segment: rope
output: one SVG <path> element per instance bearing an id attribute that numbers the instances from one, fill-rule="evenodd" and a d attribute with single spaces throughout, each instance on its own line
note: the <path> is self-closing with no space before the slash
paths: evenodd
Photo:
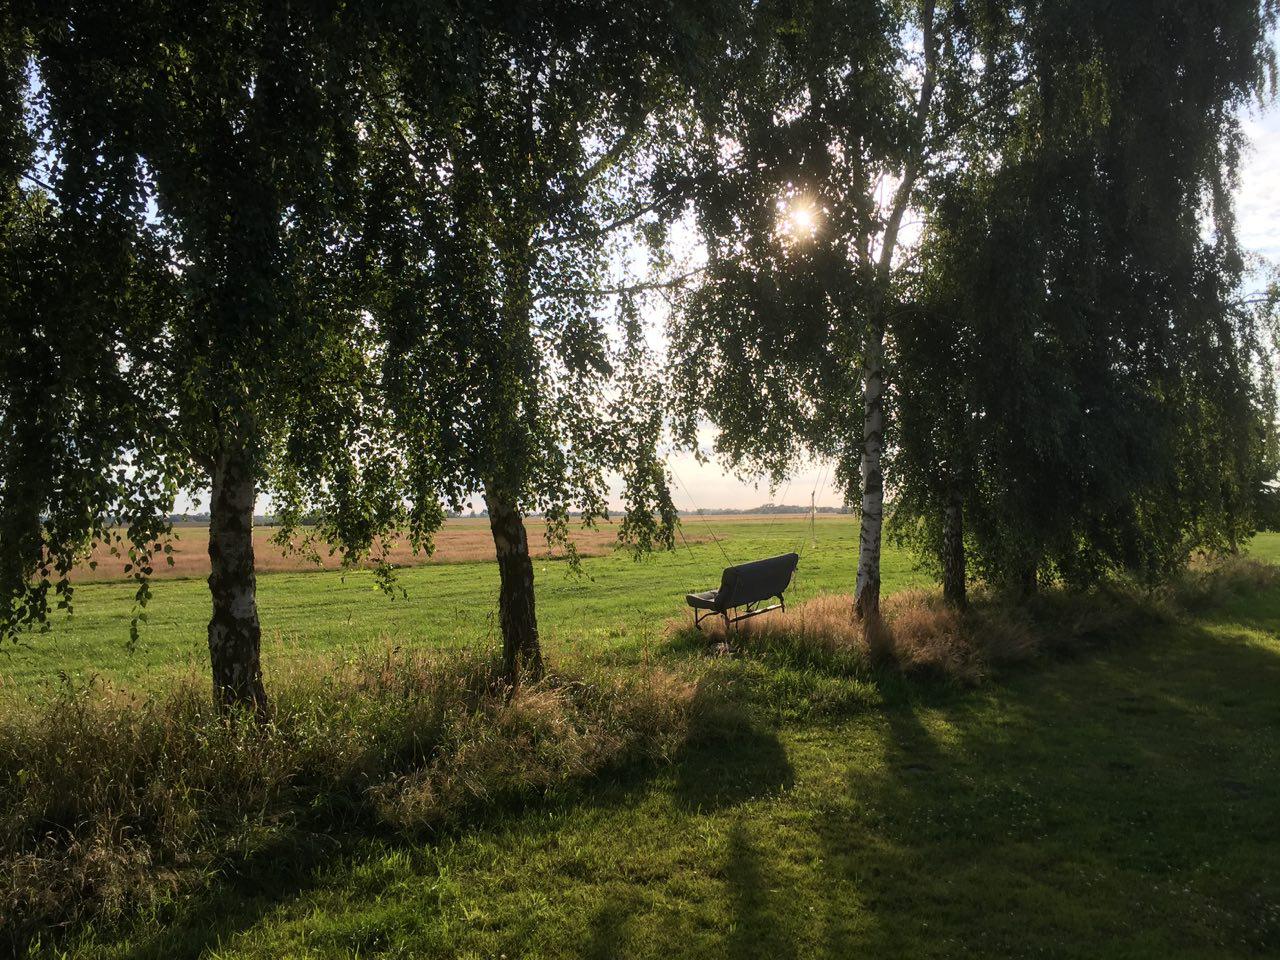
<path id="1" fill-rule="evenodd" d="M 825 488 L 830 471 L 830 460 L 824 466 L 822 472 L 818 475 L 820 479 L 815 479 L 815 485 L 811 494 L 810 535 L 812 540 L 816 543 L 816 498 L 819 493 L 825 492 Z M 810 540 L 802 535 L 796 551 L 801 557 Z"/>
<path id="2" fill-rule="evenodd" d="M 683 524 L 678 523 L 676 529 L 681 539 L 681 540 L 692 559 L 696 560 L 696 556 L 692 550 L 691 546 L 684 534 L 683 529 Z"/>
<path id="3" fill-rule="evenodd" d="M 686 486 L 676 471 L 668 465 L 671 472 L 684 492 L 694 510 L 696 516 L 704 523 L 712 539 L 716 544 L 727 565 L 734 566 L 734 562 L 730 559 L 723 545 L 709 522 L 699 511 L 695 502 Z"/>
<path id="4" fill-rule="evenodd" d="M 792 484 L 792 481 L 789 477 L 787 483 L 779 502 L 775 505 L 780 507 L 785 506 L 786 497 Z M 767 536 L 774 524 L 782 514 L 779 512 L 774 514 L 766 525 L 763 536 Z"/>

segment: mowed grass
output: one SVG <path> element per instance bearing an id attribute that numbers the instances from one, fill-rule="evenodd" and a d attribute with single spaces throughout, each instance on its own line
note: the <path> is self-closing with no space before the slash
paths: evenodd
<path id="1" fill-rule="evenodd" d="M 852 516 L 819 516 L 812 539 L 808 522 L 792 518 L 688 520 L 677 551 L 654 553 L 637 560 L 622 551 L 584 559 L 584 575 L 573 575 L 565 562 L 543 559 L 535 562 L 539 625 L 547 652 L 554 659 L 586 655 L 633 663 L 658 641 L 665 620 L 686 613 L 684 593 L 717 587 L 726 556 L 739 563 L 799 548 L 803 557 L 788 601 L 798 601 L 818 593 L 851 589 L 855 571 L 857 530 Z M 315 571 L 259 574 L 259 610 L 264 632 L 264 667 L 269 680 L 272 667 L 319 652 L 378 644 L 449 649 L 499 646 L 497 614 L 498 572 L 493 562 L 456 562 L 400 570 L 396 596 L 383 595 L 370 572 Z M 65 675 L 80 683 L 94 676 L 120 684 L 150 688 L 173 679 L 174 674 L 206 670 L 209 597 L 203 578 L 156 580 L 140 642 L 131 651 L 128 645 L 134 588 L 128 580 L 77 584 L 73 616 L 56 616 L 48 633 L 32 633 L 21 646 L 0 648 L 0 691 L 27 695 Z M 888 548 L 883 565 L 886 591 L 928 582 L 909 554 Z"/>

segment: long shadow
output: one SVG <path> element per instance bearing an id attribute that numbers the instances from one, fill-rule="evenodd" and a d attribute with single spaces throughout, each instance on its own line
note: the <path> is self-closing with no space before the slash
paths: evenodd
<path id="1" fill-rule="evenodd" d="M 279 905 L 292 901 L 323 884 L 326 868 L 370 854 L 419 851 L 435 842 L 429 837 L 403 837 L 369 823 L 351 822 L 340 840 L 318 832 L 321 826 L 291 830 L 239 862 L 224 865 L 223 871 L 206 885 L 145 919 L 131 918 L 98 931 L 99 935 L 115 933 L 132 941 L 128 957 L 173 960 L 194 960 L 250 929 Z M 694 715 L 698 718 L 672 768 L 640 764 L 612 771 L 607 776 L 563 788 L 551 804 L 567 807 L 617 807 L 632 804 L 642 797 L 655 777 L 673 776 L 676 803 L 684 810 L 713 813 L 790 786 L 795 775 L 776 733 L 755 721 L 741 704 L 735 703 L 717 683 L 707 681 L 695 691 Z M 627 903 L 608 907 L 595 918 L 584 956 L 618 956 L 625 946 Z M 534 799 L 502 805 L 477 814 L 448 836 L 494 828 L 548 802 Z"/>
<path id="2" fill-rule="evenodd" d="M 588 935 L 581 954 L 583 960 L 617 960 L 625 956 L 631 939 L 630 920 L 632 913 L 632 904 L 622 901 L 609 901 L 592 918 Z"/>
<path id="3" fill-rule="evenodd" d="M 790 788 L 794 782 L 794 771 L 776 732 L 753 718 L 745 705 L 732 699 L 713 677 L 700 683 L 695 694 L 693 708 L 697 723 L 678 761 L 675 772 L 675 799 L 680 808 L 687 811 L 710 813 Z"/>
<path id="4" fill-rule="evenodd" d="M 341 841 L 319 834 L 296 829 L 260 849 L 224 873 L 203 890 L 184 898 L 182 907 L 161 910 L 151 923 L 160 922 L 160 928 L 139 940 L 127 956 L 163 960 L 200 957 L 258 922 L 277 905 L 316 887 L 326 864 L 354 855 L 367 836 L 355 833 Z"/>
<path id="5" fill-rule="evenodd" d="M 727 859 L 724 870 L 733 912 L 733 925 L 727 937 L 726 947 L 728 956 L 734 960 L 759 957 L 771 960 L 786 960 L 797 956 L 797 949 L 790 935 L 789 924 L 779 921 L 793 913 L 798 905 L 793 902 L 779 903 L 771 890 L 758 853 L 741 822 L 735 822 L 729 829 Z"/>
<path id="6" fill-rule="evenodd" d="M 837 897 L 825 906 L 830 956 L 983 956 L 1070 955 L 1069 944 L 1109 944 L 1099 956 L 1179 956 L 1217 953 L 1219 943 L 1238 944 L 1245 953 L 1280 950 L 1280 892 L 1280 878 L 1269 865 L 1280 861 L 1280 832 L 1273 811 L 1280 808 L 1280 769 L 1273 746 L 1280 737 L 1280 654 L 1194 624 L 1151 630 L 1137 642 L 1010 677 L 1007 683 L 958 698 L 889 698 L 884 713 L 885 764 L 878 774 L 850 768 L 847 787 L 858 802 L 849 816 L 820 828 Z M 854 893 L 866 915 L 856 919 L 845 900 Z"/>

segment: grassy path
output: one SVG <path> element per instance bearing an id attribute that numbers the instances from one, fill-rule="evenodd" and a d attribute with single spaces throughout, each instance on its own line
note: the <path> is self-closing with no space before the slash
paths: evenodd
<path id="1" fill-rule="evenodd" d="M 312 862 L 274 861 L 208 901 L 190 902 L 163 926 L 143 923 L 126 939 L 82 948 L 85 955 L 261 957 L 1005 957 L 1226 958 L 1280 953 L 1280 591 L 1271 591 L 1198 620 L 1078 658 L 1025 669 L 975 691 L 902 684 L 869 691 L 869 709 L 836 722 L 748 728 L 688 750 L 671 768 L 624 778 L 543 804 L 435 845 L 364 840 L 338 851 L 318 842 Z"/>

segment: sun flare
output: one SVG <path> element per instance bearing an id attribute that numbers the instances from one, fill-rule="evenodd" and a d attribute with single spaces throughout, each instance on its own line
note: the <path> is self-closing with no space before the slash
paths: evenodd
<path id="1" fill-rule="evenodd" d="M 794 240 L 811 237 L 816 231 L 818 223 L 818 213 L 812 204 L 807 201 L 798 199 L 787 207 L 784 218 L 784 227 Z"/>

